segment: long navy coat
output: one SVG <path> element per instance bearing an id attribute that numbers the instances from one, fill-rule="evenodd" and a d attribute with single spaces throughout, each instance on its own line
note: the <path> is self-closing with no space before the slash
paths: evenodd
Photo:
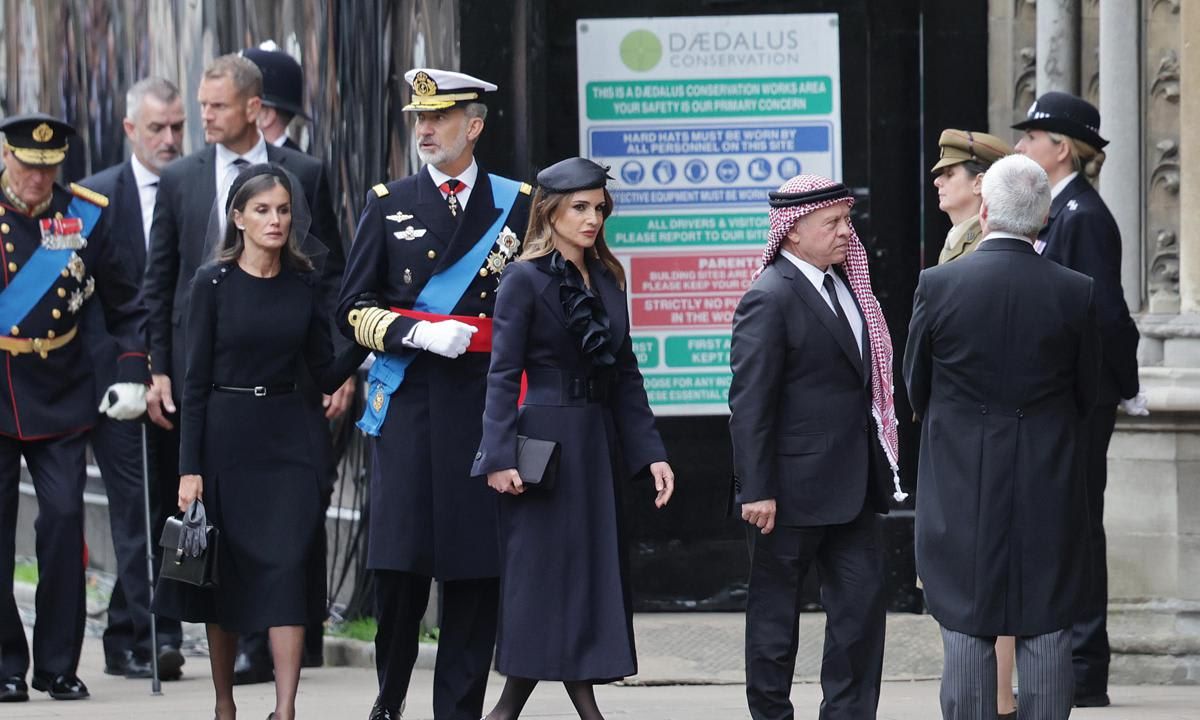
<path id="1" fill-rule="evenodd" d="M 637 673 L 621 534 L 619 481 L 639 475 L 650 463 L 666 459 L 631 347 L 625 294 L 599 261 L 588 262 L 590 279 L 610 321 L 609 349 L 616 359 L 615 365 L 599 370 L 581 349 L 579 338 L 570 332 L 559 294 L 561 283 L 546 257 L 512 264 L 506 269 L 497 304 L 482 442 L 473 467 L 475 475 L 516 467 L 516 435 L 558 441 L 562 447 L 557 486 L 550 490 L 530 490 L 519 496 L 504 495 L 500 505 L 501 591 L 497 668 L 508 676 L 552 680 L 612 680 Z M 606 400 L 589 402 L 581 391 L 589 377 L 606 377 L 612 386 Z M 517 409 L 522 372 L 529 378 L 524 405 Z"/>
<path id="2" fill-rule="evenodd" d="M 930 611 L 943 626 L 973 636 L 1042 634 L 1069 627 L 1075 618 L 1080 589 L 1086 587 L 1087 513 L 1083 483 L 1074 461 L 1079 424 L 1094 402 L 1099 366 L 1091 279 L 1039 257 L 1028 242 L 1013 238 L 991 238 L 968 256 L 921 272 L 903 367 L 912 407 L 922 420 L 916 515 L 916 559 Z"/>
<path id="3" fill-rule="evenodd" d="M 486 352 L 468 352 L 453 360 L 422 351 L 408 367 L 403 385 L 391 397 L 386 419 L 372 444 L 371 513 L 368 546 L 368 568 L 412 572 L 445 580 L 496 577 L 499 571 L 496 549 L 496 494 L 469 475 L 472 458 L 479 441 L 489 358 Z M 494 206 L 489 175 L 481 167 L 462 218 L 457 224 L 427 170 L 377 187 L 370 193 L 351 248 L 337 312 L 338 325 L 347 337 L 355 337 L 346 317 L 359 298 L 369 297 L 383 307 L 411 308 L 430 278 L 462 257 L 497 219 L 503 210 Z M 486 261 L 450 314 L 477 317 L 491 317 L 499 279 L 490 261 Z M 495 259 L 501 256 L 500 241 L 523 236 L 529 208 L 529 195 L 519 192 L 515 204 L 490 255 Z M 406 352 L 401 340 L 417 321 L 400 316 L 389 327 L 384 343 L 389 352 Z"/>

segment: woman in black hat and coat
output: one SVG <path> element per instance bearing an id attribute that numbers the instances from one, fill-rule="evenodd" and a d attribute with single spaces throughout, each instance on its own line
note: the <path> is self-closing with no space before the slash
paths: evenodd
<path id="1" fill-rule="evenodd" d="M 1096 405 L 1087 419 L 1079 446 L 1079 461 L 1085 474 L 1088 499 L 1088 537 L 1079 539 L 1089 544 L 1090 589 L 1081 600 L 1079 617 L 1072 632 L 1076 706 L 1108 706 L 1107 685 L 1110 653 L 1106 628 L 1107 590 L 1106 544 L 1103 522 L 1108 447 L 1118 406 L 1131 415 L 1148 415 L 1145 396 L 1140 393 L 1136 355 L 1139 333 L 1129 313 L 1121 285 L 1121 240 L 1116 221 L 1092 185 L 1104 160 L 1103 148 L 1109 143 L 1099 135 L 1100 117 L 1095 107 L 1080 98 L 1061 92 L 1049 92 L 1038 98 L 1028 111 L 1026 120 L 1012 127 L 1024 131 L 1015 149 L 1036 161 L 1047 173 L 1051 186 L 1052 201 L 1048 220 L 1035 246 L 1039 252 L 1056 262 L 1091 277 L 1102 348 L 1101 375 Z"/>
<path id="2" fill-rule="evenodd" d="M 487 720 L 516 719 L 539 679 L 562 681 L 581 719 L 600 719 L 593 684 L 612 681 L 637 673 L 631 606 L 621 533 L 621 483 L 648 474 L 653 477 L 656 508 L 668 504 L 675 482 L 651 412 L 631 344 L 623 270 L 603 240 L 603 222 L 612 209 L 605 168 L 583 158 L 571 158 L 540 172 L 521 260 L 508 266 L 497 294 L 482 441 L 472 470 L 500 494 L 501 595 L 496 668 L 508 677 L 502 696 Z M 525 485 L 517 470 L 517 435 L 557 442 L 562 451 L 554 488 Z M 523 374 L 528 386 L 519 408 Z"/>

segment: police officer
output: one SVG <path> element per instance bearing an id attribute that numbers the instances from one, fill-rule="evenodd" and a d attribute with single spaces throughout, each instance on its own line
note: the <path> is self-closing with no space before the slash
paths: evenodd
<path id="1" fill-rule="evenodd" d="M 104 396 L 99 410 L 117 420 L 130 420 L 144 413 L 148 369 L 143 337 L 146 314 L 134 284 L 99 223 L 107 197 L 73 184 L 68 190 L 53 182 L 74 131 L 70 125 L 47 115 L 37 114 L 9 118 L 0 124 L 4 136 L 0 207 L 0 285 L 0 358 L 5 366 L 0 378 L 0 560 L 0 701 L 28 700 L 24 677 L 29 665 L 29 651 L 12 591 L 15 536 L 22 456 L 28 465 L 39 504 L 36 527 L 39 574 L 33 649 L 33 687 L 61 700 L 86 699 L 89 690 L 76 674 L 83 638 L 85 608 L 83 550 L 83 502 L 86 432 L 96 420 L 92 359 L 77 337 L 81 311 L 92 296 L 98 295 L 108 329 L 122 349 L 114 381 Z"/>
<path id="2" fill-rule="evenodd" d="M 303 78 L 301 66 L 291 55 L 278 49 L 273 41 L 267 41 L 257 48 L 249 48 L 242 51 L 242 56 L 254 62 L 261 72 L 263 80 L 262 105 L 258 118 L 258 124 L 267 142 L 277 146 L 302 151 L 300 146 L 286 132 L 295 117 L 310 119 L 303 109 Z"/>
<path id="3" fill-rule="evenodd" d="M 495 640 L 498 594 L 496 495 L 481 478 L 471 478 L 472 459 L 479 444 L 490 349 L 490 323 L 500 272 L 518 253 L 529 210 L 529 186 L 483 171 L 473 156 L 488 112 L 480 97 L 497 86 L 466 74 L 417 68 L 404 75 L 414 95 L 403 111 L 415 113 L 414 143 L 425 166 L 414 175 L 372 188 L 349 257 L 337 315 L 343 331 L 377 353 L 367 391 L 367 411 L 358 426 L 373 436 L 368 567 L 375 571 L 378 629 L 376 652 L 380 689 L 371 720 L 399 718 L 417 655 L 418 627 L 428 601 L 431 578 L 440 579 L 442 610 L 434 690 L 434 715 L 437 720 L 479 720 Z"/>
<path id="4" fill-rule="evenodd" d="M 1100 117 L 1096 108 L 1080 98 L 1061 92 L 1050 92 L 1040 96 L 1030 108 L 1026 119 L 1012 127 L 1024 131 L 1015 149 L 1035 160 L 1048 173 L 1052 198 L 1049 218 L 1034 247 L 1046 257 L 1091 277 L 1102 348 L 1102 370 L 1096 406 L 1086 420 L 1079 454 L 1086 480 L 1088 504 L 1090 592 L 1080 601 L 1080 616 L 1072 630 L 1076 706 L 1109 706 L 1107 690 L 1110 652 L 1106 627 L 1107 597 L 1106 539 L 1103 525 L 1104 497 L 1107 475 L 1107 451 L 1119 405 L 1128 415 L 1148 415 L 1145 396 L 1140 393 L 1136 352 L 1140 334 L 1129 314 L 1121 285 L 1121 240 L 1116 222 L 1090 181 L 1098 175 L 1108 141 L 1099 135 Z"/>

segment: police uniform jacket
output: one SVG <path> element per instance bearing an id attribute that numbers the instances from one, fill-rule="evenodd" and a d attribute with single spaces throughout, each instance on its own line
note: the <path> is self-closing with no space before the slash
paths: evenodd
<path id="1" fill-rule="evenodd" d="M 498 573 L 496 545 L 496 493 L 469 472 L 480 438 L 489 356 L 487 352 L 469 352 L 453 360 L 419 350 L 398 390 L 393 394 L 375 449 L 368 559 L 369 568 L 408 571 L 445 579 L 495 577 Z M 485 169 L 481 167 L 461 219 L 455 219 L 427 170 L 377 187 L 369 193 L 350 252 L 337 317 L 344 334 L 353 337 L 347 314 L 362 299 L 389 308 L 411 308 L 430 277 L 453 264 L 477 243 L 503 211 L 492 203 L 492 186 Z M 450 315 L 491 318 L 501 269 L 518 254 L 529 211 L 528 185 L 524 187 L 482 266 Z M 412 352 L 401 343 L 417 321 L 400 316 L 390 325 L 383 342 L 388 353 Z"/>
<path id="2" fill-rule="evenodd" d="M 113 382 L 147 382 L 148 375 L 144 336 L 146 317 L 136 282 L 130 277 L 109 234 L 102 216 L 87 239 L 86 247 L 75 250 L 71 260 L 35 307 L 15 326 L 3 330 L 11 339 L 60 339 L 76 330 L 84 310 L 94 295 L 100 301 L 105 323 L 119 350 Z M 78 334 L 72 341 L 43 355 L 38 352 L 15 354 L 3 352 L 4 372 L 0 374 L 0 434 L 24 440 L 37 440 L 75 433 L 90 428 L 97 419 L 97 397 L 93 377 L 93 359 Z M 68 206 L 77 195 L 84 201 L 104 207 L 108 199 L 73 184 L 71 190 L 55 185 L 49 207 L 35 218 L 0 200 L 0 269 L 5 289 L 41 244 L 40 220 L 70 216 Z"/>
<path id="3" fill-rule="evenodd" d="M 1081 173 L 1069 183 L 1052 202 L 1048 221 L 1038 237 L 1045 243 L 1044 255 L 1058 263 L 1089 276 L 1094 280 L 1094 297 L 1101 340 L 1102 367 L 1097 402 L 1104 405 L 1114 405 L 1121 399 L 1134 397 L 1139 389 L 1136 353 L 1140 334 L 1130 315 L 1121 287 L 1121 240 L 1115 220 L 1097 192 Z"/>
<path id="4" fill-rule="evenodd" d="M 922 422 L 916 515 L 916 559 L 930 611 L 943 626 L 973 636 L 1044 634 L 1071 626 L 1076 614 L 1080 591 L 1086 587 L 1086 505 L 1082 477 L 1073 469 L 1080 422 L 1093 405 L 1099 368 L 1091 279 L 1039 257 L 1028 241 L 997 237 L 984 241 L 976 251 L 954 262 L 925 270 L 920 276 L 904 361 L 904 375 L 912 405 Z"/>

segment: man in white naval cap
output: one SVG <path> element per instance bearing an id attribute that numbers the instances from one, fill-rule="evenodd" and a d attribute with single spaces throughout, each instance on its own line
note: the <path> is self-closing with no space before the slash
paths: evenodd
<path id="1" fill-rule="evenodd" d="M 374 186 L 367 199 L 350 253 L 337 313 L 341 330 L 376 353 L 367 391 L 367 409 L 358 426 L 373 437 L 368 567 L 375 572 L 378 631 L 375 643 L 380 692 L 370 715 L 371 720 L 400 718 L 418 650 L 418 633 L 433 577 L 440 581 L 442 610 L 433 697 L 436 720 L 479 720 L 495 641 L 498 595 L 497 496 L 482 479 L 469 476 L 480 437 L 489 359 L 494 295 L 503 266 L 517 256 L 529 211 L 529 185 L 484 172 L 474 158 L 474 148 L 484 128 L 488 108 L 480 98 L 497 86 L 462 73 L 416 68 L 405 74 L 413 98 L 403 111 L 415 113 L 414 142 L 424 167 L 414 175 Z"/>

